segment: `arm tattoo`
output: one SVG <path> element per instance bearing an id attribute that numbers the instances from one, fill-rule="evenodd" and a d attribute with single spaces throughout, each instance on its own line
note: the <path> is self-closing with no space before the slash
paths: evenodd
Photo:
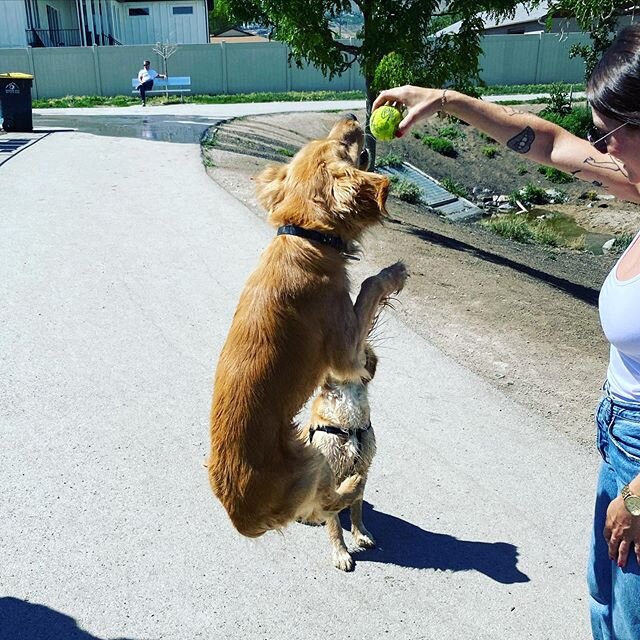
<path id="1" fill-rule="evenodd" d="M 531 127 L 527 126 L 524 130 L 517 134 L 507 141 L 506 146 L 515 152 L 523 154 L 529 152 L 535 139 L 535 133 Z"/>
<path id="2" fill-rule="evenodd" d="M 586 165 L 600 169 L 604 169 L 609 170 L 615 172 L 619 172 L 626 176 L 626 173 L 622 169 L 616 162 L 612 160 L 608 161 L 597 161 L 592 157 L 588 157 L 583 161 Z"/>

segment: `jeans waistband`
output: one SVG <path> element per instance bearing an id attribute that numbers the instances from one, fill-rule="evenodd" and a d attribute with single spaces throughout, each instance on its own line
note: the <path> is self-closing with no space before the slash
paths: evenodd
<path id="1" fill-rule="evenodd" d="M 611 392 L 610 387 L 608 380 L 605 381 L 602 387 L 603 397 L 607 399 L 614 407 L 636 411 L 640 411 L 640 401 L 636 402 L 627 400 L 624 400 L 614 397 Z"/>

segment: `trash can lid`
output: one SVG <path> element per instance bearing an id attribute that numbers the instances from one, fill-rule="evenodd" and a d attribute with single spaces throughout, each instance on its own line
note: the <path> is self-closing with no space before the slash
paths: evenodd
<path id="1" fill-rule="evenodd" d="M 23 79 L 31 79 L 31 80 L 35 77 L 32 75 L 20 72 L 10 72 L 8 73 L 0 73 L 0 78 Z"/>

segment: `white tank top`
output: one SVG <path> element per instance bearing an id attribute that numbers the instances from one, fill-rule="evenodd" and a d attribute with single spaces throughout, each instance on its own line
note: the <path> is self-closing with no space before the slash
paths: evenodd
<path id="1" fill-rule="evenodd" d="M 621 281 L 616 276 L 617 267 L 632 246 L 639 240 L 639 232 L 608 275 L 602 287 L 599 297 L 599 310 L 601 325 L 605 335 L 610 344 L 610 357 L 607 374 L 607 378 L 612 396 L 624 401 L 640 402 L 640 274 L 630 279 Z"/>

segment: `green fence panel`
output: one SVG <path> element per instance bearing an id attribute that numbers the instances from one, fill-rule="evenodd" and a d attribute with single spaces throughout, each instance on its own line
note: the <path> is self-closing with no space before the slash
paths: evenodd
<path id="1" fill-rule="evenodd" d="M 560 34 L 542 34 L 536 79 L 536 83 L 566 82 L 571 83 L 584 82 L 585 65 L 581 57 L 569 58 L 569 50 L 573 44 L 590 44 L 590 38 L 585 34 L 571 33 L 563 34 L 560 39 Z"/>

